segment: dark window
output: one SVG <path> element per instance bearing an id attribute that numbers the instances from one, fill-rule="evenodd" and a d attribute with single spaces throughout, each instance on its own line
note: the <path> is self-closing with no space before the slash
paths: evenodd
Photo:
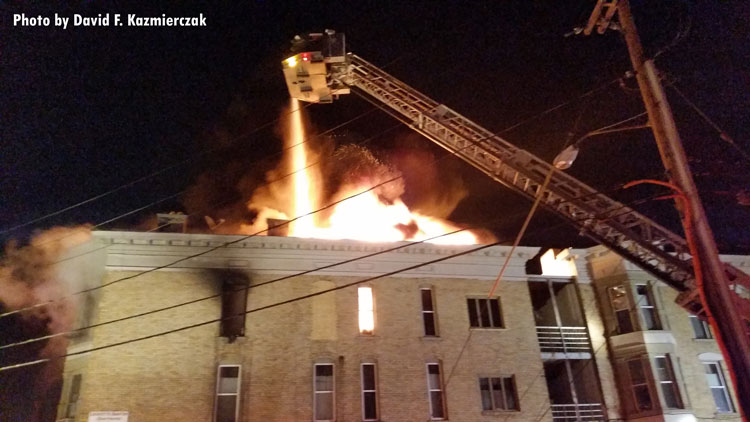
<path id="1" fill-rule="evenodd" d="M 664 398 L 664 403 L 667 408 L 676 408 L 681 409 L 683 407 L 672 364 L 670 355 L 668 355 L 655 357 L 655 366 L 658 380 L 661 387 L 662 394 Z"/>
<path id="2" fill-rule="evenodd" d="M 640 358 L 638 359 L 628 361 L 628 366 L 631 382 L 631 387 L 635 404 L 635 411 L 640 412 L 653 409 L 653 403 L 643 363 Z"/>
<path id="3" fill-rule="evenodd" d="M 334 368 L 333 364 L 315 364 L 314 381 L 314 421 L 333 421 L 335 416 L 334 407 Z"/>
<path id="4" fill-rule="evenodd" d="M 76 418 L 77 402 L 80 395 L 80 390 L 82 378 L 82 374 L 75 374 L 72 379 L 70 388 L 68 396 L 68 402 L 66 407 L 65 416 L 67 418 Z"/>
<path id="5" fill-rule="evenodd" d="M 474 328 L 503 328 L 503 323 L 501 315 L 501 311 L 499 298 L 487 299 L 470 298 L 466 300 L 469 314 L 470 326 Z"/>
<path id="6" fill-rule="evenodd" d="M 376 373 L 376 368 L 374 363 L 366 363 L 361 365 L 362 398 L 362 403 L 363 421 L 373 421 L 378 419 L 377 404 Z"/>
<path id="7" fill-rule="evenodd" d="M 660 330 L 662 329 L 655 303 L 651 286 L 644 284 L 636 285 L 637 301 L 643 321 L 645 330 Z"/>
<path id="8" fill-rule="evenodd" d="M 625 285 L 620 285 L 618 286 L 610 287 L 608 290 L 610 302 L 617 324 L 618 334 L 624 334 L 629 333 L 634 331 L 632 320 L 630 314 L 630 302 Z"/>
<path id="9" fill-rule="evenodd" d="M 430 407 L 430 419 L 446 419 L 444 400 L 444 394 L 440 369 L 440 364 L 436 363 L 427 364 L 428 388 Z"/>
<path id="10" fill-rule="evenodd" d="M 424 330 L 424 336 L 436 336 L 437 334 L 435 313 L 432 289 L 428 288 L 422 288 L 421 291 L 422 311 Z"/>
<path id="11" fill-rule="evenodd" d="M 514 378 L 510 377 L 501 377 L 479 378 L 479 381 L 483 410 L 519 410 Z"/>
<path id="12" fill-rule="evenodd" d="M 244 336 L 245 332 L 246 310 L 249 280 L 243 275 L 227 271 L 222 273 L 224 279 L 222 285 L 222 318 L 220 328 L 220 336 L 229 338 L 231 343 L 235 338 Z"/>
<path id="13" fill-rule="evenodd" d="M 690 315 L 689 317 L 694 334 L 694 338 L 699 339 L 712 339 L 712 334 L 709 325 L 706 321 L 701 320 L 701 319 L 694 315 Z"/>
<path id="14" fill-rule="evenodd" d="M 236 365 L 226 366 L 223 365 L 218 368 L 215 411 L 214 422 L 235 422 L 238 420 L 239 406 L 240 382 L 240 366 Z"/>

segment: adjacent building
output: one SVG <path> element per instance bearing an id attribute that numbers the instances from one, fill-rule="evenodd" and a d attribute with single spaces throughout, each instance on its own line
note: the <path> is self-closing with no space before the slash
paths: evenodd
<path id="1" fill-rule="evenodd" d="M 59 419 L 66 421 L 104 420 L 102 411 L 131 422 L 184 421 L 461 421 L 656 421 L 739 420 L 730 380 L 709 326 L 675 305 L 675 292 L 603 247 L 542 251 L 538 248 L 517 248 L 493 296 L 487 296 L 510 247 L 497 246 L 470 252 L 475 246 L 408 245 L 273 237 L 248 237 L 168 233 L 96 232 L 90 253 L 74 258 L 100 262 L 104 287 L 89 294 L 89 302 L 96 305 L 81 310 L 80 325 L 97 325 L 75 337 L 71 352 L 93 350 L 67 358 Z M 750 266 L 750 257 L 728 257 L 736 267 Z"/>

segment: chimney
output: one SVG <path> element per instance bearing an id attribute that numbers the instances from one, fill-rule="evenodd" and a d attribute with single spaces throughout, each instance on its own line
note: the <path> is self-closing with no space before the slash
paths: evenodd
<path id="1" fill-rule="evenodd" d="M 180 233 L 186 233 L 185 226 L 186 228 L 187 215 L 180 213 L 169 212 L 171 213 L 157 213 L 157 231 L 161 232 Z"/>
<path id="2" fill-rule="evenodd" d="M 268 228 L 267 235 L 270 236 L 274 236 L 287 237 L 289 230 L 289 220 L 277 219 L 272 218 L 268 218 L 267 221 Z"/>

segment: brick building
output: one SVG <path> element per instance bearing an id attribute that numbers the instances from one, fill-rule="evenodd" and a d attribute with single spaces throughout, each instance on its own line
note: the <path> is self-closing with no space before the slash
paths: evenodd
<path id="1" fill-rule="evenodd" d="M 103 420 L 90 412 L 126 412 L 129 422 L 174 421 L 418 421 L 422 420 L 483 421 L 577 421 L 612 420 L 655 421 L 739 420 L 729 378 L 709 329 L 673 303 L 675 293 L 603 247 L 540 254 L 539 248 L 518 248 L 493 298 L 487 295 L 509 247 L 496 246 L 445 260 L 440 259 L 474 247 L 419 244 L 335 266 L 330 265 L 399 246 L 392 244 L 271 237 L 241 237 L 171 233 L 97 232 L 90 248 L 98 251 L 74 259 L 99 262 L 106 287 L 89 294 L 92 308 L 83 309 L 79 324 L 101 323 L 186 302 L 191 304 L 92 328 L 74 339 L 71 353 L 154 335 L 144 340 L 68 357 L 58 419 L 69 421 Z M 207 253 L 131 279 L 122 279 L 203 252 Z M 739 267 L 750 265 L 750 257 L 726 257 Z M 356 284 L 352 283 L 407 268 L 411 270 Z M 208 252 L 211 248 L 236 240 L 231 246 Z"/>

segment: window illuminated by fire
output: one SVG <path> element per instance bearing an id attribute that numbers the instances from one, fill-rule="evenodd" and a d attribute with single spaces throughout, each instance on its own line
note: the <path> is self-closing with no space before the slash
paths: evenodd
<path id="1" fill-rule="evenodd" d="M 373 295 L 371 287 L 358 287 L 358 294 L 359 316 L 359 330 L 361 334 L 372 335 L 374 330 L 374 314 Z"/>

